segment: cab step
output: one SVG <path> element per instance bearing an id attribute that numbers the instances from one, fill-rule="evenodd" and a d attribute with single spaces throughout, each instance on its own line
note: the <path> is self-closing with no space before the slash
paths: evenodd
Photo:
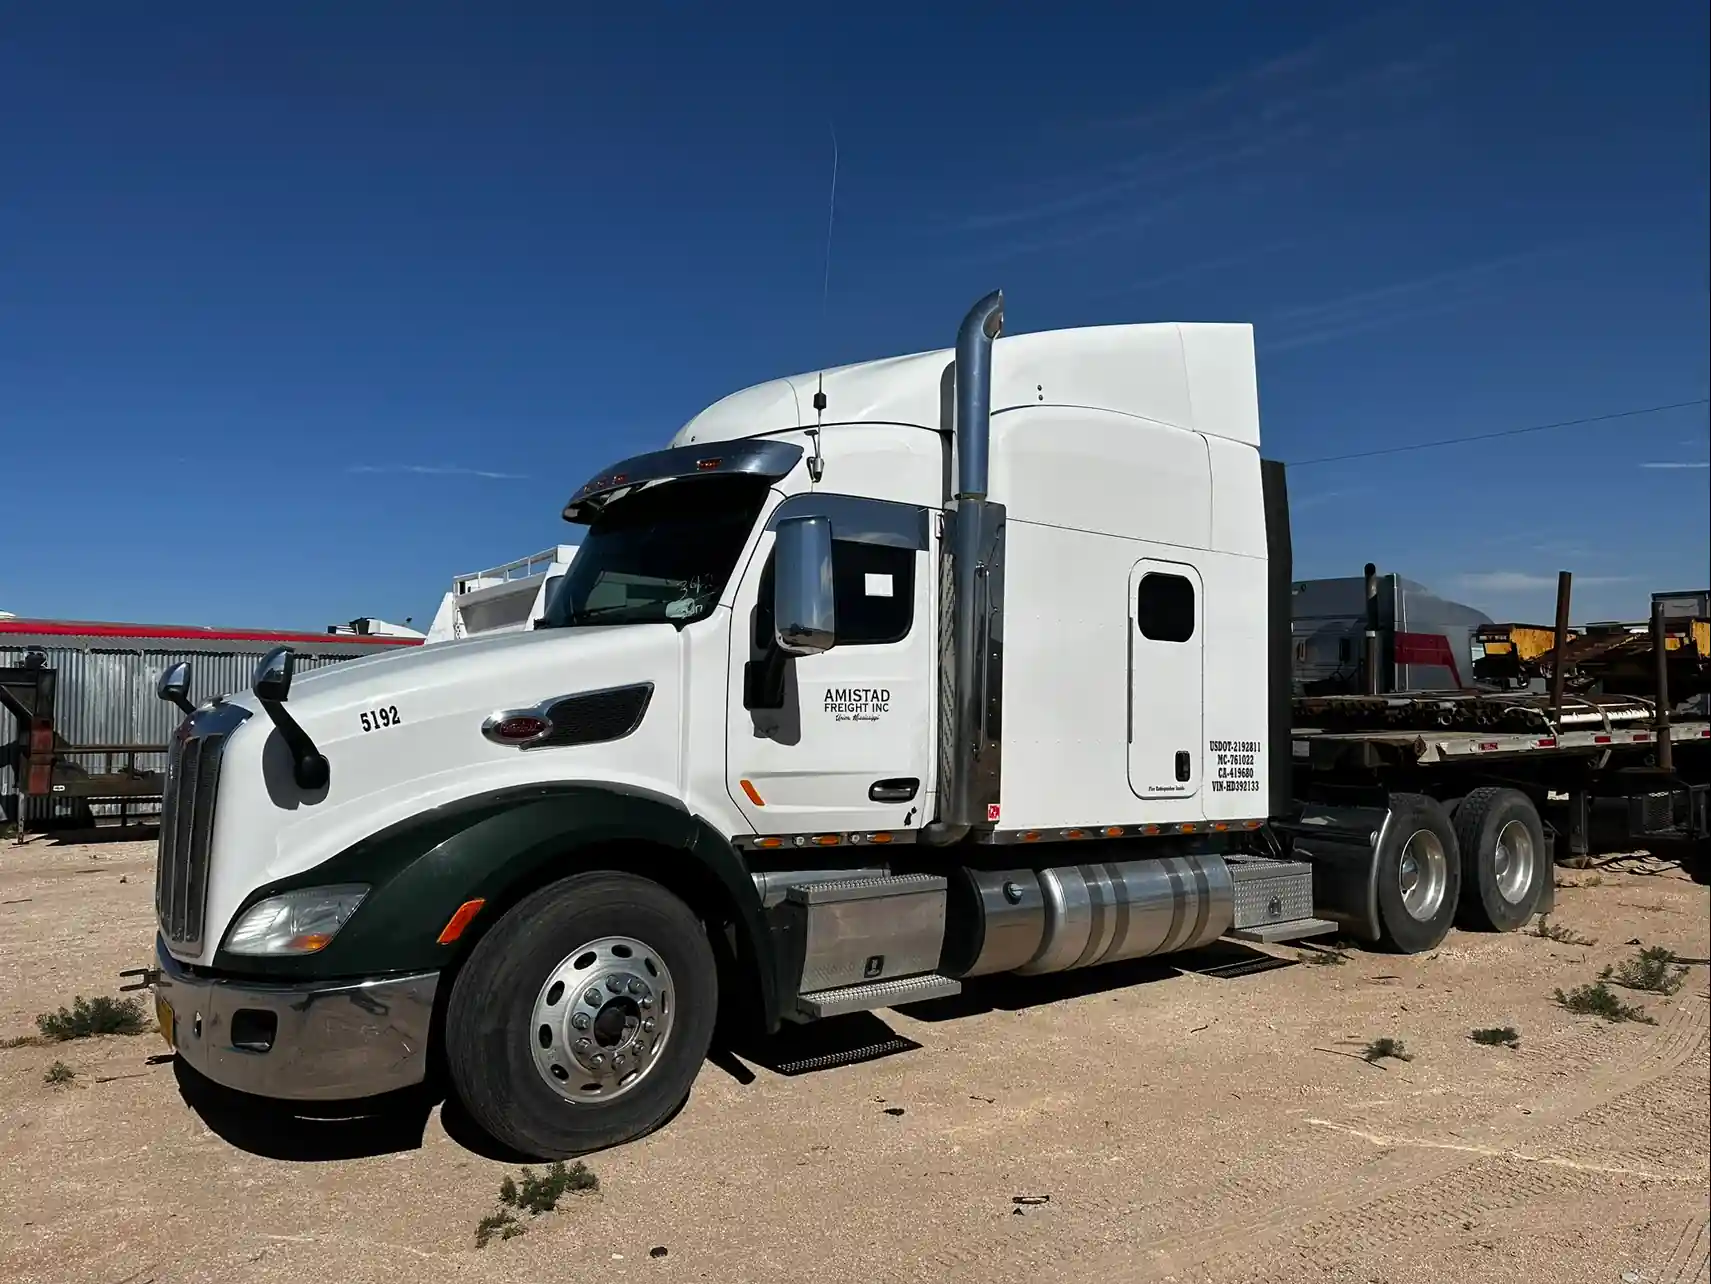
<path id="1" fill-rule="evenodd" d="M 822 990 L 797 996 L 795 1020 L 813 1020 L 954 996 L 962 992 L 961 981 L 935 974 L 926 974 Z"/>
<path id="2" fill-rule="evenodd" d="M 1225 934 L 1227 939 L 1264 943 L 1277 943 L 1330 934 L 1340 930 L 1340 924 L 1313 917 L 1294 920 L 1266 923 L 1244 928 L 1235 928 Z"/>

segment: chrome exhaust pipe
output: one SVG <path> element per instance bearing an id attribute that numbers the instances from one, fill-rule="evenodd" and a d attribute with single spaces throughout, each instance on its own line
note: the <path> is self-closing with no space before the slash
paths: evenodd
<path id="1" fill-rule="evenodd" d="M 990 443 L 992 345 L 1003 329 L 1003 294 L 995 290 L 973 306 L 958 328 L 955 367 L 955 446 L 959 463 L 954 512 L 947 512 L 951 550 L 948 587 L 953 624 L 951 664 L 940 672 L 940 708 L 950 716 L 941 726 L 938 814 L 922 831 L 922 840 L 935 846 L 961 841 L 975 825 L 996 821 L 999 746 L 987 737 L 987 711 L 997 703 L 1000 668 L 995 648 L 1001 646 L 1003 506 L 987 502 Z"/>

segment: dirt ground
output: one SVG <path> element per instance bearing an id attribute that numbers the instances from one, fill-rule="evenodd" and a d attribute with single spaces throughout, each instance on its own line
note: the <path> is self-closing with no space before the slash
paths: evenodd
<path id="1" fill-rule="evenodd" d="M 1707 892 L 1661 862 L 1631 861 L 1595 872 L 1560 870 L 1556 923 L 1594 942 L 1455 933 L 1429 958 L 1353 953 L 1340 965 L 1292 966 L 1223 977 L 1206 972 L 1250 950 L 988 988 L 933 1007 L 826 1023 L 705 1070 L 685 1111 L 652 1138 L 590 1158 L 600 1190 L 567 1196 L 515 1238 L 477 1249 L 473 1231 L 516 1166 L 493 1158 L 452 1111 L 282 1125 L 265 1111 L 203 1119 L 187 1105 L 156 1034 L 0 1049 L 0 1280 L 120 1284 L 334 1280 L 962 1281 L 1479 1282 L 1705 1284 L 1711 1115 L 1706 967 L 1695 964 L 1674 996 L 1628 994 L 1657 1024 L 1614 1024 L 1562 1011 L 1550 997 L 1653 943 L 1702 961 L 1711 950 Z M 0 1039 L 32 1035 L 36 1013 L 117 989 L 116 972 L 150 959 L 152 845 L 80 845 L 0 843 Z M 892 1054 L 824 1069 L 792 1064 L 889 1039 Z M 1402 1040 L 1411 1059 L 1368 1064 L 1358 1050 L 1379 1036 Z M 1478 1046 L 1468 1033 L 1497 1025 L 1519 1030 L 1519 1048 Z M 68 1087 L 43 1081 L 56 1059 L 76 1071 Z"/>

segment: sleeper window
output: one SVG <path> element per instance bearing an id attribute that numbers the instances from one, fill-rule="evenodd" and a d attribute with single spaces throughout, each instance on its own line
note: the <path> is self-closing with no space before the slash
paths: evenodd
<path id="1" fill-rule="evenodd" d="M 1150 640 L 1177 643 L 1186 642 L 1193 637 L 1195 629 L 1195 591 L 1192 582 L 1184 577 L 1161 573 L 1148 573 L 1141 579 L 1137 592 L 1136 619 L 1141 633 Z"/>

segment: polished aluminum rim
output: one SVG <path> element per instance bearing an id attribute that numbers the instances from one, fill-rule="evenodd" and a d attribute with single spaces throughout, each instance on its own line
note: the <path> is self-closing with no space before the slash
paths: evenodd
<path id="1" fill-rule="evenodd" d="M 1528 827 L 1522 821 L 1514 820 L 1505 824 L 1498 835 L 1494 855 L 1494 870 L 1497 887 L 1501 896 L 1507 903 L 1518 904 L 1523 900 L 1531 887 L 1535 876 L 1536 855 L 1534 843 Z"/>
<path id="2" fill-rule="evenodd" d="M 1398 869 L 1399 888 L 1405 910 L 1417 921 L 1425 922 L 1433 919 L 1442 907 L 1448 883 L 1448 860 L 1443 844 L 1435 834 L 1428 830 L 1419 830 L 1411 836 L 1404 847 Z"/>
<path id="3" fill-rule="evenodd" d="M 656 951 L 632 937 L 606 937 L 586 944 L 562 959 L 543 984 L 534 1003 L 529 1041 L 535 1064 L 545 1082 L 569 1102 L 590 1104 L 607 1101 L 631 1091 L 655 1068 L 670 1035 L 675 1017 L 675 995 L 670 974 Z"/>

